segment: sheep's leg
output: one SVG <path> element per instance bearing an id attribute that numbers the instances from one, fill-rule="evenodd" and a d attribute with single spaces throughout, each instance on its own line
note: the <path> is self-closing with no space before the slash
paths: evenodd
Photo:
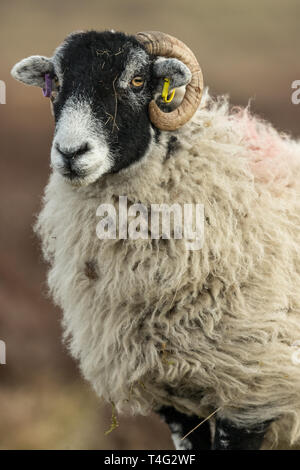
<path id="1" fill-rule="evenodd" d="M 177 450 L 189 449 L 198 450 L 210 450 L 212 445 L 211 440 L 211 435 L 209 423 L 205 422 L 194 431 L 185 439 L 181 440 L 185 435 L 201 422 L 201 418 L 194 415 L 190 416 L 180 413 L 172 407 L 162 407 L 157 412 L 160 416 L 168 425 L 170 429 L 173 442 Z"/>
<path id="2" fill-rule="evenodd" d="M 236 427 L 229 420 L 217 418 L 213 446 L 213 450 L 259 450 L 262 444 L 265 434 L 270 423 L 270 421 L 262 423 L 253 428 L 246 428 Z"/>

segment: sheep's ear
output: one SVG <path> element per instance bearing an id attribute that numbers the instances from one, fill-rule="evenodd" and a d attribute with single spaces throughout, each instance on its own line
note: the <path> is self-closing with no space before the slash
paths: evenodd
<path id="1" fill-rule="evenodd" d="M 45 74 L 48 73 L 52 74 L 54 72 L 54 68 L 51 59 L 43 56 L 32 56 L 24 59 L 15 65 L 11 71 L 11 75 L 17 80 L 29 85 L 43 87 L 44 85 Z"/>
<path id="2" fill-rule="evenodd" d="M 155 62 L 153 66 L 153 73 L 154 77 L 158 79 L 159 88 L 163 89 L 163 78 L 170 78 L 170 89 L 180 87 L 186 85 L 190 82 L 192 75 L 188 67 L 182 62 L 177 59 L 169 58 L 165 58 L 159 57 Z"/>

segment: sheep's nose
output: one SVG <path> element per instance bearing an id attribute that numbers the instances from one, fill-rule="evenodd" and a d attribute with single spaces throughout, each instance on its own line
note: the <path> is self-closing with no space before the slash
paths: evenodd
<path id="1" fill-rule="evenodd" d="M 80 147 L 71 149 L 62 149 L 58 143 L 56 145 L 56 150 L 63 156 L 64 160 L 69 160 L 74 159 L 86 153 L 90 150 L 88 143 L 83 143 Z"/>

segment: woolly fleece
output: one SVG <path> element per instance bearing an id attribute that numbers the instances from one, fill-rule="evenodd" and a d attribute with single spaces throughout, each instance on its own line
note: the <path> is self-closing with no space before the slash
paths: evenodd
<path id="1" fill-rule="evenodd" d="M 117 411 L 146 414 L 162 405 L 172 405 L 181 412 L 205 416 L 220 407 L 219 416 L 226 417 L 238 425 L 249 426 L 274 418 L 280 418 L 273 426 L 275 433 L 285 422 L 288 440 L 295 442 L 300 436 L 300 365 L 291 360 L 295 342 L 300 340 L 300 253 L 299 249 L 300 205 L 300 143 L 280 134 L 270 125 L 250 115 L 248 109 L 230 109 L 226 97 L 215 101 L 206 94 L 201 106 L 191 121 L 176 132 L 162 133 L 159 142 L 153 145 L 143 160 L 116 174 L 106 175 L 88 187 L 73 187 L 55 172 L 51 175 L 36 228 L 42 242 L 44 255 L 50 264 L 48 283 L 55 302 L 63 309 L 63 326 L 72 356 L 79 360 L 83 376 L 91 382 L 98 395 L 115 404 Z M 203 249 L 196 251 L 187 250 L 184 240 L 99 240 L 96 235 L 96 210 L 100 203 L 111 203 L 118 209 L 119 195 L 127 196 L 129 203 L 141 202 L 148 207 L 154 203 L 203 203 L 205 212 L 205 239 Z M 179 147 L 166 159 L 169 136 L 177 136 Z"/>

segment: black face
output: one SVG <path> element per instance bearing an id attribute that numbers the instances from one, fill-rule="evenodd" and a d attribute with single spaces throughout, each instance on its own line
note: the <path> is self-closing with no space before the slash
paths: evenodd
<path id="1" fill-rule="evenodd" d="M 61 124 L 59 120 L 66 121 L 63 116 L 63 111 L 70 103 L 88 103 L 91 113 L 90 122 L 94 136 L 98 126 L 101 137 L 106 141 L 112 161 L 111 172 L 116 172 L 141 158 L 149 145 L 151 134 L 151 125 L 148 115 L 148 106 L 153 94 L 153 80 L 151 76 L 152 59 L 137 40 L 122 33 L 105 32 L 101 33 L 92 31 L 87 33 L 78 33 L 70 36 L 57 51 L 54 57 L 54 72 L 61 83 L 58 94 L 53 103 L 55 119 L 58 129 Z M 88 142 L 75 142 L 76 136 L 74 131 L 74 147 L 76 155 L 80 155 L 82 149 L 94 147 Z M 56 148 L 64 156 L 64 148 L 56 141 Z M 69 160 L 66 166 L 70 167 Z"/>

